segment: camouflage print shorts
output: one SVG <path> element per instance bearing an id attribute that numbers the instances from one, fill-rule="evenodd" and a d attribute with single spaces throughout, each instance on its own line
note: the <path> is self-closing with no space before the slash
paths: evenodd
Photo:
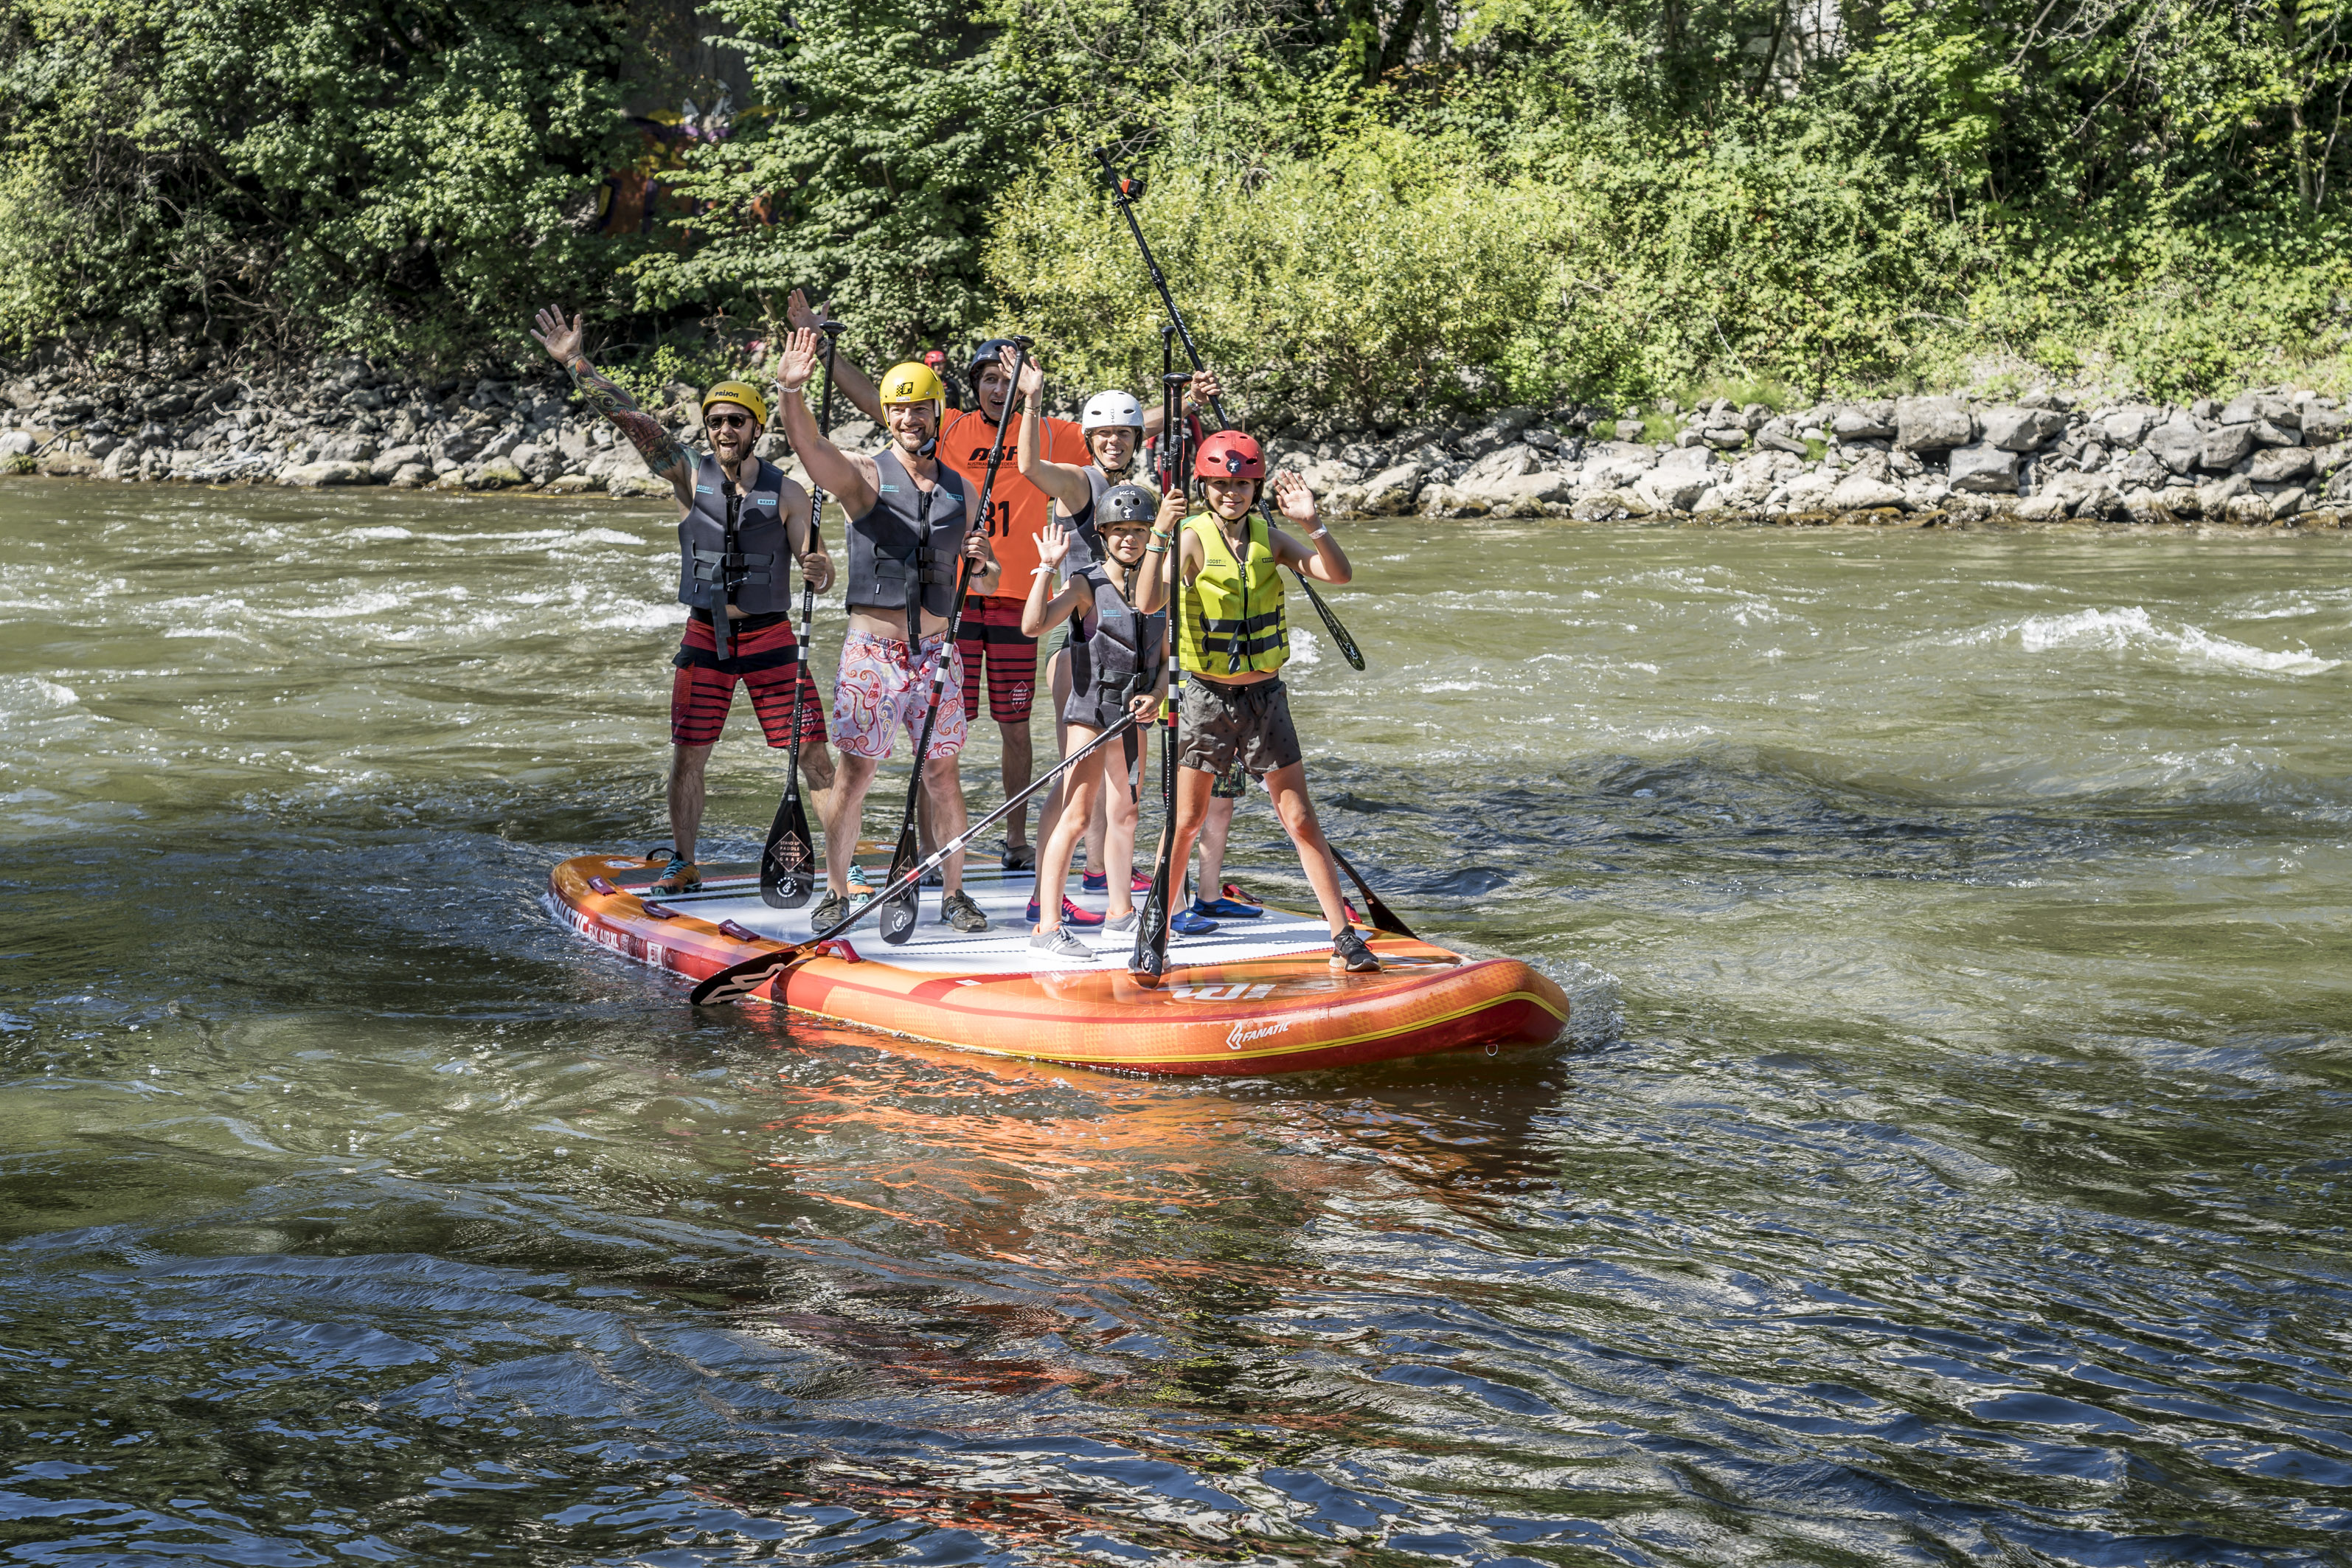
<path id="1" fill-rule="evenodd" d="M 1215 774 L 1237 766 L 1255 777 L 1299 763 L 1302 752 L 1288 710 L 1286 687 L 1279 679 L 1249 684 L 1227 685 L 1188 674 L 1182 685 L 1179 709 L 1179 766 Z"/>

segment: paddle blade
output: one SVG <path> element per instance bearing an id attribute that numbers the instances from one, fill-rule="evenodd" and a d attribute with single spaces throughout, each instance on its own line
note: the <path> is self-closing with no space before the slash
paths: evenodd
<path id="1" fill-rule="evenodd" d="M 1151 883 L 1139 911 L 1135 940 L 1128 968 L 1138 978 L 1155 980 L 1165 973 L 1167 966 L 1167 943 L 1171 872 L 1169 838 L 1164 833 Z"/>
<path id="2" fill-rule="evenodd" d="M 1313 586 L 1311 581 L 1294 568 L 1294 572 L 1344 658 L 1352 668 L 1360 671 L 1366 668 L 1364 658 L 1351 636 Z"/>
<path id="3" fill-rule="evenodd" d="M 1417 935 L 1370 887 L 1360 874 L 1335 846 L 1328 846 L 1334 861 L 1352 881 L 1364 900 L 1366 910 L 1375 929 L 1385 933 L 1412 940 L 1418 940 Z"/>
<path id="4" fill-rule="evenodd" d="M 698 983 L 688 998 L 693 1005 L 721 1005 L 741 1002 L 809 957 L 808 952 L 796 946 L 763 952 L 730 966 Z"/>
<path id="5" fill-rule="evenodd" d="M 813 842 L 803 805 L 795 793 L 781 804 L 761 856 L 760 890 L 764 904 L 775 909 L 796 909 L 807 903 L 814 890 L 815 862 Z"/>
<path id="6" fill-rule="evenodd" d="M 883 940 L 893 945 L 901 945 L 909 939 L 917 923 L 920 885 L 911 882 L 883 904 L 877 915 Z M 918 847 L 915 826 L 910 820 L 901 832 L 885 886 L 905 879 L 918 863 Z"/>

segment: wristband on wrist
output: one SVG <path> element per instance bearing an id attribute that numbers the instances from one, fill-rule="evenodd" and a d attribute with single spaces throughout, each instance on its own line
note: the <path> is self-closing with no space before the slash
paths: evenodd
<path id="1" fill-rule="evenodd" d="M 1310 540 L 1321 540 L 1329 537 L 1329 531 L 1327 525 L 1319 525 L 1307 531 L 1306 537 Z"/>

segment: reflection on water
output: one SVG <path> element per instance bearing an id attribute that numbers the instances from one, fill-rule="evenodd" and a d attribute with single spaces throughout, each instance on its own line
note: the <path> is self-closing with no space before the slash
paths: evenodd
<path id="1" fill-rule="evenodd" d="M 1294 682 L 1333 829 L 1417 927 L 1540 963 L 1579 998 L 1579 1034 L 1558 1050 L 1272 1080 L 1170 1083 L 1007 1063 L 684 1006 L 678 987 L 568 939 L 536 905 L 548 864 L 573 851 L 657 841 L 667 627 L 662 517 L 602 504 L 163 491 L 26 482 L 0 487 L 0 782 L 10 854 L 0 915 L 0 1546 L 21 1562 L 787 1562 L 2342 1563 L 2352 1495 L 2345 1267 L 2347 679 L 2352 604 L 2337 541 L 1356 526 L 1364 587 L 1339 600 L 1372 668 L 1318 658 Z M 715 825 L 740 849 L 765 825 L 774 773 L 740 735 L 717 753 Z M 1236 826 L 1237 874 L 1275 892 L 1296 881 L 1262 806 Z"/>

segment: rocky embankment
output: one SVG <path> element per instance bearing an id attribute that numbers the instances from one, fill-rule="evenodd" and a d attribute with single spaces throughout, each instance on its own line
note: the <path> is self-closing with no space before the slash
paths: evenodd
<path id="1" fill-rule="evenodd" d="M 2352 424 L 2334 400 L 2291 389 L 2267 389 L 2184 406 L 2128 400 L 2080 403 L 2068 394 L 2038 389 L 2009 403 L 1950 396 L 1824 403 L 1795 414 L 1717 402 L 1684 415 L 1670 442 L 1643 440 L 1667 420 L 1608 416 L 1599 409 L 1506 410 L 1475 426 L 1425 426 L 1376 437 L 1312 428 L 1286 431 L 1272 445 L 1276 462 L 1300 470 L 1335 512 L 1378 515 L 1566 517 L 1588 520 L 1664 516 L 1802 521 L 1853 516 L 1868 521 L 2083 520 L 2336 526 L 2352 510 Z"/>
<path id="2" fill-rule="evenodd" d="M 1814 521 L 2101 521 L 2340 527 L 2352 514 L 2352 423 L 2333 399 L 2286 387 L 2179 405 L 2037 390 L 2008 402 L 1954 396 L 1824 403 L 1795 414 L 1717 402 L 1693 411 L 1509 408 L 1482 420 L 1360 431 L 1324 416 L 1280 428 L 1269 442 L 1276 463 L 1303 472 L 1333 514 Z M 580 410 L 562 377 L 406 382 L 351 358 L 298 375 L 92 383 L 53 369 L 0 381 L 0 470 L 132 481 L 182 480 L 644 495 L 668 493 L 606 421 Z M 662 417 L 685 438 L 699 435 L 696 389 L 674 383 Z M 835 437 L 855 448 L 879 439 L 871 425 L 853 419 Z M 761 449 L 790 464 L 773 436 Z"/>
<path id="3" fill-rule="evenodd" d="M 195 378 L 148 384 L 88 382 L 54 370 L 0 383 L 0 465 L 17 471 L 120 480 L 248 481 L 305 487 L 382 484 L 394 488 L 668 495 L 608 421 L 578 408 L 566 379 L 452 378 L 427 384 L 377 374 L 362 361 L 351 358 L 299 376 Z M 686 437 L 700 431 L 696 389 L 678 384 L 669 387 L 665 420 Z"/>

